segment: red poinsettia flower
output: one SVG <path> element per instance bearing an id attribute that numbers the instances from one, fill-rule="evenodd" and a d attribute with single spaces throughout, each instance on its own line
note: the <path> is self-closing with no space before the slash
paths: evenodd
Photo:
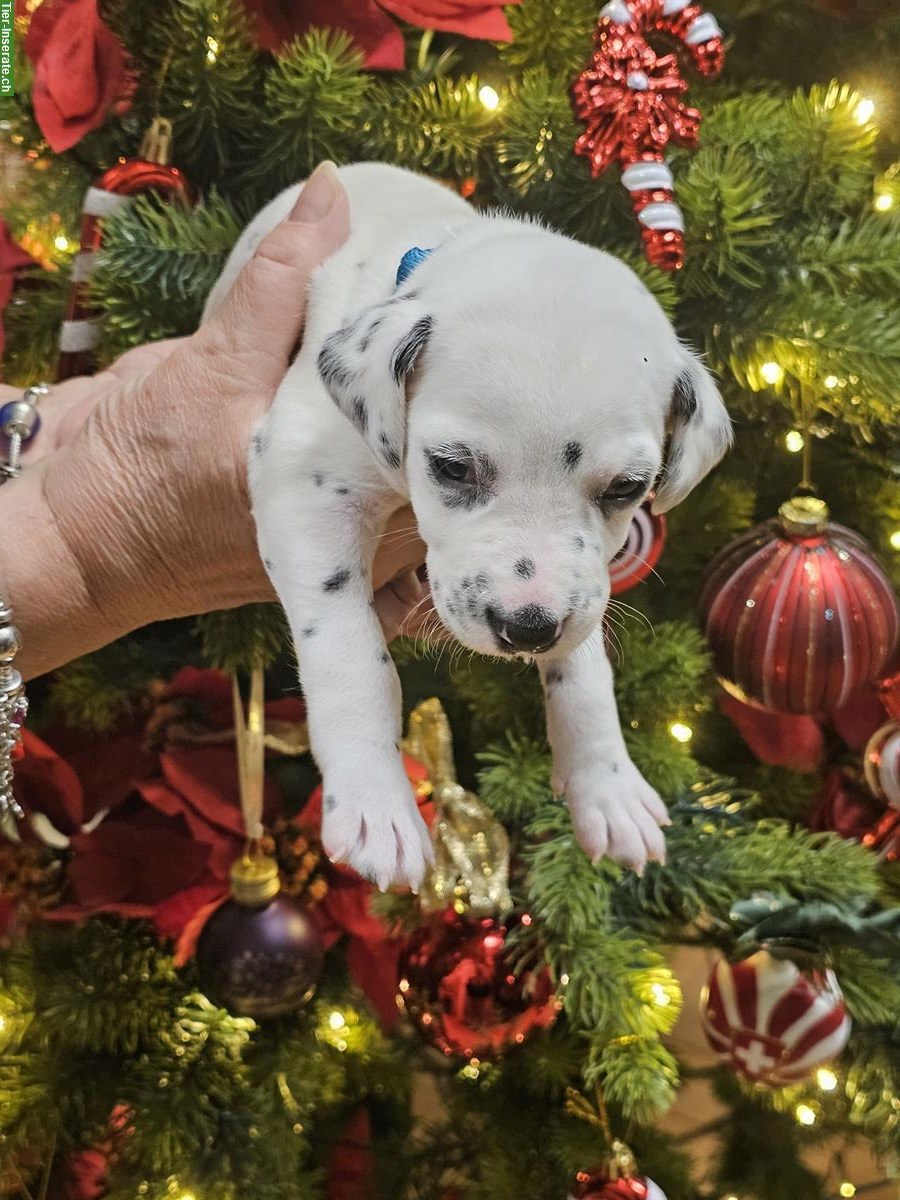
<path id="1" fill-rule="evenodd" d="M 32 99 L 36 120 L 52 149 L 58 153 L 71 148 L 87 133 L 103 124 L 110 110 L 127 102 L 132 86 L 124 49 L 99 16 L 97 0 L 44 0 L 32 15 L 24 49 L 34 68 Z"/>
<path id="2" fill-rule="evenodd" d="M 404 41 L 400 30 L 387 14 L 391 14 L 418 27 L 462 34 L 472 38 L 509 42 L 512 36 L 501 4 L 487 0 L 298 0 L 244 0 L 245 7 L 255 22 L 257 43 L 264 49 L 277 53 L 293 38 L 304 33 L 312 27 L 341 28 L 348 32 L 365 57 L 365 65 L 371 69 L 401 70 L 404 65 Z"/>

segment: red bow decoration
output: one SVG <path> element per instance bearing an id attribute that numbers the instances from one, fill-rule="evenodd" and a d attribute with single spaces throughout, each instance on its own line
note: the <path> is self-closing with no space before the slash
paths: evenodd
<path id="1" fill-rule="evenodd" d="M 631 195 L 632 205 L 641 225 L 647 260 L 664 269 L 678 269 L 684 260 L 683 217 L 673 198 L 673 179 L 662 154 L 670 142 L 689 148 L 697 146 L 701 114 L 680 100 L 687 88 L 676 54 L 658 55 L 646 38 L 650 32 L 665 33 L 677 39 L 702 75 L 715 75 L 725 61 L 722 34 L 714 19 L 696 4 L 669 0 L 612 0 L 602 10 L 595 34 L 593 61 L 574 82 L 572 90 L 575 113 L 587 126 L 575 142 L 575 152 L 590 159 L 592 178 L 596 178 L 616 161 L 622 168 L 622 180 Z"/>

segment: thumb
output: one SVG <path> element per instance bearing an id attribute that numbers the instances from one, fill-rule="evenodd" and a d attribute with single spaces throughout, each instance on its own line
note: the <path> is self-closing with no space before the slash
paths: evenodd
<path id="1" fill-rule="evenodd" d="M 254 254 L 239 275 L 219 311 L 198 332 L 197 337 L 212 351 L 251 356 L 261 384 L 280 382 L 302 330 L 311 273 L 344 243 L 350 231 L 349 201 L 332 162 L 322 162 L 307 180 L 290 215 L 263 238 Z"/>

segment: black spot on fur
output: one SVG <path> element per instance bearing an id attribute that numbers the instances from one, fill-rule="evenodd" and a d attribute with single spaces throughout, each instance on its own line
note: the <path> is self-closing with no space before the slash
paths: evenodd
<path id="1" fill-rule="evenodd" d="M 430 587 L 432 592 L 437 593 L 440 589 L 440 581 L 436 578 L 431 579 Z"/>
<path id="2" fill-rule="evenodd" d="M 564 463 L 568 470 L 572 470 L 577 466 L 582 456 L 583 449 L 581 443 L 576 441 L 572 441 L 566 444 L 563 454 Z"/>
<path id="3" fill-rule="evenodd" d="M 514 569 L 516 574 L 521 578 L 527 580 L 531 579 L 534 575 L 536 570 L 534 561 L 529 558 L 521 558 L 515 564 Z"/>
<path id="4" fill-rule="evenodd" d="M 252 444 L 254 452 L 258 455 L 263 453 L 266 447 L 266 439 L 262 431 L 255 433 L 252 439 Z"/>
<path id="5" fill-rule="evenodd" d="M 373 337 L 383 322 L 383 317 L 379 317 L 372 321 L 359 343 L 359 349 L 361 353 L 366 353 L 370 347 Z"/>
<path id="6" fill-rule="evenodd" d="M 474 595 L 469 594 L 467 598 L 467 607 L 470 615 L 475 616 L 478 608 L 477 601 Z"/>
<path id="7" fill-rule="evenodd" d="M 319 373 L 329 392 L 333 395 L 338 391 L 347 390 L 352 380 L 352 376 L 341 356 L 347 337 L 346 331 L 340 331 L 327 338 L 319 354 L 317 362 Z"/>
<path id="8" fill-rule="evenodd" d="M 403 381 L 413 368 L 420 354 L 426 345 L 433 329 L 433 318 L 429 315 L 421 318 L 414 324 L 404 339 L 395 347 L 391 362 L 391 370 L 394 380 L 398 385 Z"/>
<path id="9" fill-rule="evenodd" d="M 647 356 L 643 356 L 643 361 L 645 364 L 648 363 L 649 360 L 648 360 Z"/>
<path id="10" fill-rule="evenodd" d="M 583 551 L 585 548 L 585 542 L 584 538 L 580 535 L 576 535 L 573 540 L 573 544 L 574 548 L 578 551 Z"/>
<path id="11" fill-rule="evenodd" d="M 271 559 L 267 558 L 263 559 L 264 566 L 267 572 L 271 573 L 273 566 Z"/>
<path id="12" fill-rule="evenodd" d="M 326 812 L 331 812 L 335 810 L 338 804 L 337 798 L 332 794 L 326 794 L 323 803 L 323 807 Z"/>
<path id="13" fill-rule="evenodd" d="M 341 590 L 345 587 L 349 580 L 351 575 L 350 569 L 345 567 L 337 570 L 323 582 L 323 590 L 326 592 L 336 592 Z"/>
<path id="14" fill-rule="evenodd" d="M 386 649 L 382 651 L 380 657 L 380 661 L 385 664 L 389 663 L 391 660 L 391 656 Z"/>
<path id="15" fill-rule="evenodd" d="M 313 626 L 309 626 L 302 629 L 301 633 L 304 638 L 310 638 L 316 634 L 317 628 Z"/>
<path id="16" fill-rule="evenodd" d="M 361 397 L 357 396 L 352 399 L 350 409 L 350 417 L 355 427 L 364 435 L 368 428 L 368 411 L 365 400 Z"/>
<path id="17" fill-rule="evenodd" d="M 348 495 L 350 491 L 349 487 L 343 485 L 335 487 L 335 494 L 340 495 Z"/>
<path id="18" fill-rule="evenodd" d="M 382 432 L 379 437 L 382 450 L 382 457 L 387 465 L 393 469 L 398 469 L 401 464 L 400 456 L 396 449 L 391 443 L 389 438 L 386 434 Z"/>
<path id="19" fill-rule="evenodd" d="M 550 667 L 545 673 L 544 678 L 547 685 L 552 686 L 562 681 L 563 677 L 563 672 L 561 668 L 557 667 Z"/>
<path id="20" fill-rule="evenodd" d="M 317 487 L 321 487 L 324 482 L 324 475 L 321 473 L 315 473 L 313 476 L 314 485 Z"/>
<path id="21" fill-rule="evenodd" d="M 686 423 L 694 417 L 697 411 L 698 404 L 692 380 L 689 374 L 685 372 L 677 377 L 674 385 L 671 402 L 671 410 L 672 416 Z"/>
<path id="22" fill-rule="evenodd" d="M 476 575 L 475 580 L 475 585 L 479 592 L 483 592 L 487 591 L 490 585 L 489 576 L 483 572 Z"/>

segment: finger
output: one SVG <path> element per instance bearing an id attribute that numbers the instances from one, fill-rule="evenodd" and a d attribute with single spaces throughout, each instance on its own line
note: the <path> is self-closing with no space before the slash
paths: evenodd
<path id="1" fill-rule="evenodd" d="M 220 354 L 225 348 L 231 355 L 251 355 L 261 371 L 271 375 L 258 380 L 263 387 L 274 387 L 280 382 L 302 328 L 311 273 L 348 238 L 350 225 L 349 200 L 332 163 L 322 163 L 305 184 L 290 216 L 262 239 L 254 255 L 241 272 L 217 314 L 198 331 L 199 345 Z"/>
<path id="2" fill-rule="evenodd" d="M 386 639 L 389 641 L 396 637 L 404 620 L 418 602 L 422 594 L 422 586 L 414 572 L 409 572 L 381 588 L 375 594 L 375 608 Z"/>

